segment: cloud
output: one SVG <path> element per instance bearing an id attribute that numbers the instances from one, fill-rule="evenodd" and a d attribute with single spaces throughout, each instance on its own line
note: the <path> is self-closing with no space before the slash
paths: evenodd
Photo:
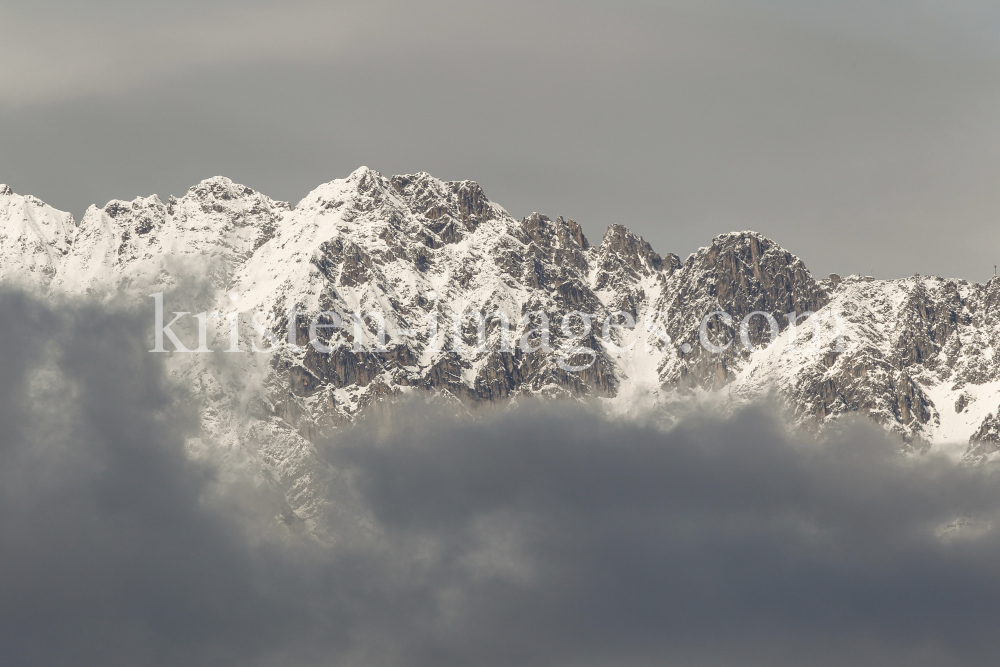
<path id="1" fill-rule="evenodd" d="M 0 537 L 0 643 L 7 664 L 194 665 L 840 665 L 991 665 L 999 645 L 1000 577 L 996 570 L 1000 492 L 988 469 L 957 467 L 937 458 L 901 457 L 896 443 L 866 424 L 849 424 L 822 443 L 792 435 L 767 406 L 730 415 L 692 414 L 667 432 L 569 405 L 528 405 L 468 421 L 430 413 L 425 406 L 403 406 L 394 418 L 349 430 L 321 450 L 344 479 L 330 545 L 278 529 L 268 494 L 247 480 L 228 483 L 212 463 L 190 461 L 183 440 L 198 428 L 191 397 L 165 376 L 159 355 L 149 355 L 148 313 L 91 304 L 42 305 L 20 294 L 0 294 Z"/>
<path id="2" fill-rule="evenodd" d="M 401 427 L 380 443 L 358 442 L 341 453 L 361 470 L 361 489 L 379 521 L 392 533 L 435 538 L 443 551 L 437 560 L 453 567 L 443 579 L 454 597 L 443 641 L 420 636 L 415 656 L 429 650 L 438 664 L 886 664 L 985 664 L 997 643 L 987 621 L 999 610 L 991 600 L 1000 581 L 989 564 L 997 543 L 993 531 L 966 539 L 942 540 L 942 529 L 960 515 L 992 520 L 999 505 L 995 484 L 983 471 L 957 468 L 942 460 L 902 460 L 896 444 L 864 424 L 850 426 L 823 445 L 790 437 L 767 409 L 750 409 L 727 419 L 695 414 L 669 433 L 606 420 L 577 409 L 545 407 L 474 423 Z M 468 563 L 499 563 L 488 577 Z M 504 538 L 498 545 L 487 538 L 492 524 Z M 446 648 L 454 651 L 452 663 L 441 657 Z"/>

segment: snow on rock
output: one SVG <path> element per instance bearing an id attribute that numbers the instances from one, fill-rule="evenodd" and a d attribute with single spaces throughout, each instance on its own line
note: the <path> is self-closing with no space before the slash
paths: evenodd
<path id="1" fill-rule="evenodd" d="M 914 449 L 936 448 L 960 459 L 981 460 L 994 454 L 1000 398 L 1000 280 L 980 285 L 928 276 L 881 282 L 858 276 L 815 280 L 801 260 L 762 235 L 747 231 L 721 235 L 685 259 L 656 253 L 647 242 L 621 225 L 611 225 L 598 245 L 591 244 L 576 221 L 536 214 L 517 221 L 472 181 L 442 181 L 424 173 L 387 177 L 363 166 L 344 178 L 320 185 L 293 207 L 221 177 L 206 179 L 178 198 L 141 197 L 90 208 L 76 227 L 71 216 L 0 185 L 0 254 L 4 281 L 75 294 L 131 299 L 152 311 L 150 293 L 163 292 L 166 312 L 206 313 L 210 354 L 169 354 L 169 373 L 190 385 L 202 406 L 203 434 L 189 444 L 194 456 L 211 446 L 280 489 L 285 520 L 308 522 L 327 509 L 318 500 L 336 481 L 336 472 L 319 465 L 314 443 L 414 392 L 468 411 L 528 395 L 589 400 L 618 415 L 662 415 L 689 401 L 710 400 L 729 406 L 773 395 L 804 429 L 821 430 L 843 414 L 861 413 L 904 438 Z M 198 345 L 197 322 L 190 314 L 173 328 L 190 350 Z M 551 334 L 546 342 L 538 333 L 545 317 Z"/>
<path id="2" fill-rule="evenodd" d="M 71 214 L 56 210 L 35 197 L 15 194 L 9 186 L 0 183 L 0 279 L 5 282 L 45 288 L 53 279 L 71 245 L 75 224 Z"/>

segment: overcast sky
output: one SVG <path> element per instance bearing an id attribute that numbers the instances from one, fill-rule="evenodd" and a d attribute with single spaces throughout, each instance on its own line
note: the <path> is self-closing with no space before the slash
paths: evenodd
<path id="1" fill-rule="evenodd" d="M 444 179 L 477 179 L 490 197 L 519 217 L 535 212 L 574 217 L 595 242 L 609 223 L 623 223 L 648 238 L 659 252 L 684 256 L 722 232 L 750 228 L 763 232 L 803 258 L 814 274 L 868 272 L 882 278 L 931 273 L 983 281 L 1000 259 L 1000 5 L 994 2 L 724 0 L 703 2 L 429 2 L 34 2 L 0 1 L 0 180 L 79 217 L 89 204 L 153 193 L 178 195 L 203 178 L 221 173 L 278 199 L 296 201 L 317 185 L 365 165 L 389 174 L 425 170 Z"/>

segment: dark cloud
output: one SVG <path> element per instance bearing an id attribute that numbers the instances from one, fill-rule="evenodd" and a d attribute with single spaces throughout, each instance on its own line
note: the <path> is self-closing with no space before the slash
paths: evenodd
<path id="1" fill-rule="evenodd" d="M 601 419 L 581 410 L 547 407 L 472 423 L 400 429 L 380 444 L 357 443 L 343 453 L 361 469 L 362 489 L 380 521 L 391 530 L 421 538 L 433 536 L 444 546 L 440 561 L 455 566 L 444 581 L 458 584 L 457 622 L 440 643 L 421 636 L 418 653 L 438 650 L 426 664 L 445 662 L 448 651 L 453 664 L 909 664 L 985 664 L 999 645 L 988 622 L 1000 612 L 995 596 L 1000 581 L 990 563 L 998 545 L 994 533 L 980 534 L 970 527 L 949 540 L 939 534 L 957 516 L 993 517 L 998 507 L 997 483 L 981 471 L 958 468 L 943 460 L 905 460 L 898 455 L 898 445 L 864 425 L 850 426 L 824 444 L 791 438 L 766 410 L 752 409 L 723 420 L 707 415 L 691 416 L 669 433 Z M 469 553 L 490 547 L 488 532 L 493 525 L 507 541 L 495 546 L 494 577 L 477 578 L 464 569 Z"/>
<path id="2" fill-rule="evenodd" d="M 149 354 L 149 313 L 70 303 L 47 307 L 13 293 L 0 295 L 0 417 L 0 644 L 4 664 L 19 665 L 728 665 L 988 665 L 1000 649 L 1000 575 L 996 567 L 1000 490 L 987 469 L 958 467 L 942 459 L 900 456 L 897 443 L 864 424 L 848 424 L 822 442 L 790 434 L 768 407 L 757 407 L 729 416 L 692 413 L 667 432 L 569 405 L 529 405 L 468 421 L 436 414 L 423 406 L 403 407 L 394 417 L 350 431 L 323 448 L 328 463 L 341 469 L 353 492 L 342 493 L 330 545 L 283 531 L 270 498 L 249 481 L 226 482 L 211 463 L 190 461 L 183 440 L 198 427 L 190 396 L 166 379 L 159 356 Z"/>
<path id="3" fill-rule="evenodd" d="M 188 461 L 182 443 L 198 424 L 183 392 L 167 383 L 158 355 L 149 354 L 148 318 L 125 310 L 67 303 L 48 309 L 19 294 L 0 294 L 0 333 L 3 349 L 0 407 L 4 420 L 0 444 L 0 641 L 4 665 L 253 664 L 281 647 L 286 625 L 308 617 L 306 609 L 288 605 L 293 599 L 274 594 L 273 586 L 293 597 L 302 583 L 286 562 L 268 575 L 266 549 L 249 552 L 242 518 L 250 497 L 231 508 L 214 498 L 212 469 Z"/>

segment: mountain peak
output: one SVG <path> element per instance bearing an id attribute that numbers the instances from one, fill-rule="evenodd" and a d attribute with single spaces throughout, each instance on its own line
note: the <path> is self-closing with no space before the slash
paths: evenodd
<path id="1" fill-rule="evenodd" d="M 346 180 L 357 180 L 366 177 L 368 174 L 373 173 L 381 176 L 381 174 L 375 170 L 373 170 L 363 164 L 351 172 L 348 176 Z"/>
<path id="2" fill-rule="evenodd" d="M 612 223 L 606 230 L 598 250 L 599 254 L 604 255 L 610 253 L 616 253 L 635 270 L 640 270 L 643 262 L 655 270 L 661 270 L 663 263 L 663 259 L 644 238 L 620 224 Z"/>
<path id="3" fill-rule="evenodd" d="M 713 267 L 722 262 L 731 270 L 732 277 L 736 277 L 737 273 L 745 269 L 757 279 L 762 279 L 762 261 L 768 264 L 775 263 L 795 268 L 808 273 L 802 260 L 771 239 L 758 232 L 751 230 L 725 233 L 715 237 L 710 244 L 689 255 L 685 264 L 694 266 Z"/>
<path id="4" fill-rule="evenodd" d="M 57 210 L 31 195 L 16 195 L 9 186 L 0 184 L 0 238 L 0 279 L 21 284 L 47 286 L 65 256 L 69 252 L 75 230 L 75 222 L 71 214 Z"/>
<path id="5" fill-rule="evenodd" d="M 718 235 L 708 247 L 703 247 L 688 257 L 681 271 L 674 274 L 675 292 L 681 297 L 674 307 L 683 302 L 701 304 L 693 312 L 693 318 L 685 323 L 688 328 L 695 326 L 706 313 L 716 311 L 726 312 L 736 323 L 752 313 L 769 313 L 782 330 L 788 325 L 785 314 L 818 311 L 830 301 L 829 293 L 811 275 L 801 260 L 770 239 L 753 230 Z M 733 369 L 741 363 L 736 357 L 748 354 L 732 345 L 723 355 L 702 355 L 696 347 L 693 355 L 701 365 L 696 371 L 716 388 L 734 378 Z M 760 340 L 767 327 L 759 317 L 750 323 L 751 339 Z M 731 326 L 723 328 L 731 335 Z"/>
<path id="6" fill-rule="evenodd" d="M 189 188 L 184 197 L 202 200 L 210 198 L 225 200 L 235 199 L 242 196 L 251 196 L 257 193 L 249 187 L 235 183 L 230 179 L 224 176 L 215 176 L 204 180 Z"/>
<path id="7" fill-rule="evenodd" d="M 131 201 L 111 200 L 101 209 L 97 210 L 120 225 L 124 234 L 143 236 L 162 227 L 166 219 L 166 208 L 158 196 L 154 194 L 147 197 L 137 197 Z M 98 218 L 91 214 L 92 209 L 88 211 L 81 223 L 81 227 L 88 227 L 95 223 Z"/>
<path id="8" fill-rule="evenodd" d="M 754 230 L 747 229 L 745 230 L 728 232 L 719 234 L 713 239 L 713 243 L 734 241 L 739 240 L 745 240 L 753 237 L 759 241 L 763 241 L 773 243 L 773 241 L 761 233 Z"/>
<path id="9" fill-rule="evenodd" d="M 391 186 L 406 202 L 409 207 L 416 215 L 421 216 L 432 230 L 439 234 L 446 243 L 462 238 L 465 233 L 474 231 L 478 225 L 490 219 L 497 219 L 505 216 L 507 211 L 489 201 L 480 185 L 474 181 L 443 181 L 425 172 L 418 172 L 414 174 L 396 175 L 390 179 Z"/>

